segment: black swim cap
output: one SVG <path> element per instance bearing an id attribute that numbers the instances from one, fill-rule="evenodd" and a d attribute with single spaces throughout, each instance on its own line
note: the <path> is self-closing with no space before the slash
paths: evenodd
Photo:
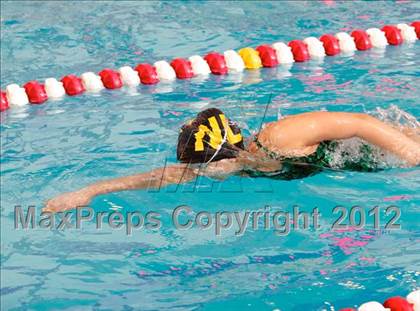
<path id="1" fill-rule="evenodd" d="M 227 158 L 232 158 L 237 157 L 238 149 L 244 149 L 243 138 L 240 130 L 238 126 L 227 119 L 221 110 L 215 108 L 209 108 L 199 113 L 195 119 L 181 127 L 178 139 L 177 154 L 177 159 L 184 163 L 204 163 L 210 161 L 215 161 Z"/>

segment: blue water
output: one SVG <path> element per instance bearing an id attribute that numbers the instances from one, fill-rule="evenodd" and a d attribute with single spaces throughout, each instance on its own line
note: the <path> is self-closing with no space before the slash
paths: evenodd
<path id="1" fill-rule="evenodd" d="M 394 105 L 419 119 L 419 46 L 417 42 L 379 51 L 357 52 L 352 56 L 327 57 L 322 63 L 313 61 L 288 68 L 265 69 L 233 75 L 138 87 L 134 93 L 127 90 L 103 91 L 100 96 L 84 95 L 20 109 L 11 109 L 1 115 L 1 310 L 163 310 L 330 310 L 359 305 L 368 300 L 382 301 L 390 296 L 406 294 L 420 286 L 419 168 L 395 168 L 375 173 L 360 173 L 327 171 L 303 180 L 284 181 L 233 177 L 221 182 L 205 178 L 180 188 L 170 187 L 155 191 L 140 190 L 99 196 L 90 204 L 96 212 L 133 211 L 161 213 L 162 229 L 140 229 L 127 236 L 124 228 L 117 230 L 104 225 L 101 230 L 95 230 L 95 222 L 84 223 L 82 229 L 56 230 L 14 230 L 14 206 L 34 206 L 38 215 L 46 199 L 99 180 L 146 171 L 174 162 L 178 128 L 202 109 L 213 106 L 220 108 L 232 119 L 239 122 L 246 136 L 258 129 L 268 101 L 266 122 L 283 115 L 319 110 L 365 112 Z M 420 3 L 415 1 L 359 2 L 317 2 L 313 1 L 279 2 L 81 2 L 59 1 L 35 2 L 1 1 L 1 89 L 8 84 L 84 72 L 173 58 L 275 42 L 360 28 L 376 27 L 388 23 L 410 22 L 420 18 Z M 171 222 L 171 211 L 179 205 L 188 205 L 195 211 L 254 211 L 269 206 L 274 210 L 291 211 L 294 205 L 307 212 L 317 206 L 322 213 L 319 230 L 292 230 L 288 236 L 277 236 L 274 231 L 248 228 L 243 236 L 235 236 L 235 226 L 216 237 L 213 227 L 206 231 L 195 226 L 190 230 L 176 230 Z M 381 209 L 381 229 L 374 231 L 372 217 L 367 217 L 368 225 L 359 230 L 330 231 L 331 225 L 339 217 L 331 211 L 337 205 L 360 205 L 365 212 L 378 205 Z M 384 230 L 384 222 L 391 218 L 383 212 L 392 203 L 401 210 L 400 230 Z"/>

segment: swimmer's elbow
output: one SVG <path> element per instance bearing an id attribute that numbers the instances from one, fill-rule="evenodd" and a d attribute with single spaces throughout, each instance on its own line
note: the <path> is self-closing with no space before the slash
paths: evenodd
<path id="1" fill-rule="evenodd" d="M 238 157 L 240 158 L 234 158 L 224 159 L 217 161 L 209 163 L 205 168 L 200 170 L 200 175 L 204 175 L 208 177 L 217 178 L 225 178 L 230 175 L 232 175 L 239 172 L 243 169 L 244 165 L 243 161 L 247 161 L 247 158 Z"/>
<path id="2" fill-rule="evenodd" d="M 408 162 L 410 166 L 415 167 L 420 165 L 420 150 L 417 150 L 417 153 L 413 154 L 412 156 L 407 159 Z"/>
<path id="3" fill-rule="evenodd" d="M 354 114 L 353 115 L 353 120 L 352 124 L 354 132 L 354 136 L 357 136 L 361 138 L 365 138 L 366 135 L 371 135 L 374 133 L 375 129 L 380 121 L 374 117 L 367 114 L 361 113 L 356 113 Z"/>
<path id="4" fill-rule="evenodd" d="M 375 125 L 375 126 L 383 124 L 383 122 L 377 118 L 372 116 L 368 114 L 362 113 L 356 113 L 355 115 L 355 119 L 358 121 L 359 125 Z"/>
<path id="5" fill-rule="evenodd" d="M 368 114 L 364 113 L 352 113 L 352 115 L 353 117 L 358 119 L 360 120 L 367 121 L 371 119 L 376 119 Z"/>
<path id="6" fill-rule="evenodd" d="M 186 183 L 192 180 L 197 176 L 194 170 L 190 168 L 186 165 L 174 165 L 174 166 L 158 169 L 159 172 L 157 172 L 156 177 L 161 177 L 161 179 L 155 177 L 155 180 L 159 186 L 163 186 L 173 184 L 179 184 Z"/>

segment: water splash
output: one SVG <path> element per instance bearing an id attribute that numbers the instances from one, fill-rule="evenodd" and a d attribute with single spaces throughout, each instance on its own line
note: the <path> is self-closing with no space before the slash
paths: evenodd
<path id="1" fill-rule="evenodd" d="M 401 129 L 405 127 L 416 129 L 420 129 L 420 123 L 414 116 L 394 105 L 390 105 L 390 108 L 384 109 L 377 107 L 375 111 L 371 112 L 370 114 L 385 122 L 393 125 Z"/>
<path id="2" fill-rule="evenodd" d="M 405 162 L 393 154 L 367 142 L 359 138 L 350 138 L 352 139 L 338 140 L 337 145 L 333 150 L 326 151 L 330 159 L 330 166 L 335 169 L 341 169 L 345 167 L 347 163 L 359 163 L 365 160 L 366 154 L 363 150 L 366 145 L 370 147 L 370 154 L 369 156 L 375 164 L 378 169 L 382 169 L 396 167 L 402 167 L 407 166 Z"/>
<path id="3" fill-rule="evenodd" d="M 331 159 L 331 164 L 333 168 L 343 168 L 347 162 L 358 163 L 364 160 L 366 154 L 363 150 L 364 145 L 368 145 L 370 150 L 370 155 L 373 161 L 377 163 L 379 169 L 382 169 L 396 167 L 406 167 L 407 163 L 393 154 L 374 145 L 370 144 L 359 138 L 350 138 L 352 139 L 339 140 L 336 148 L 328 153 Z M 420 122 L 418 122 L 414 116 L 392 104 L 389 108 L 383 109 L 378 107 L 373 111 L 367 113 L 401 130 L 409 128 L 416 130 L 420 130 Z"/>

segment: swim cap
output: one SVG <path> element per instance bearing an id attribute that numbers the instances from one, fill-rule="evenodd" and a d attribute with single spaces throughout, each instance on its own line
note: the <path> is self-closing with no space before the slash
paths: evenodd
<path id="1" fill-rule="evenodd" d="M 178 160 L 185 163 L 202 163 L 220 160 L 226 158 L 233 158 L 237 156 L 238 148 L 244 149 L 243 139 L 239 127 L 235 124 L 229 121 L 220 109 L 210 108 L 199 113 L 195 119 L 182 126 L 178 137 L 177 156 Z"/>

